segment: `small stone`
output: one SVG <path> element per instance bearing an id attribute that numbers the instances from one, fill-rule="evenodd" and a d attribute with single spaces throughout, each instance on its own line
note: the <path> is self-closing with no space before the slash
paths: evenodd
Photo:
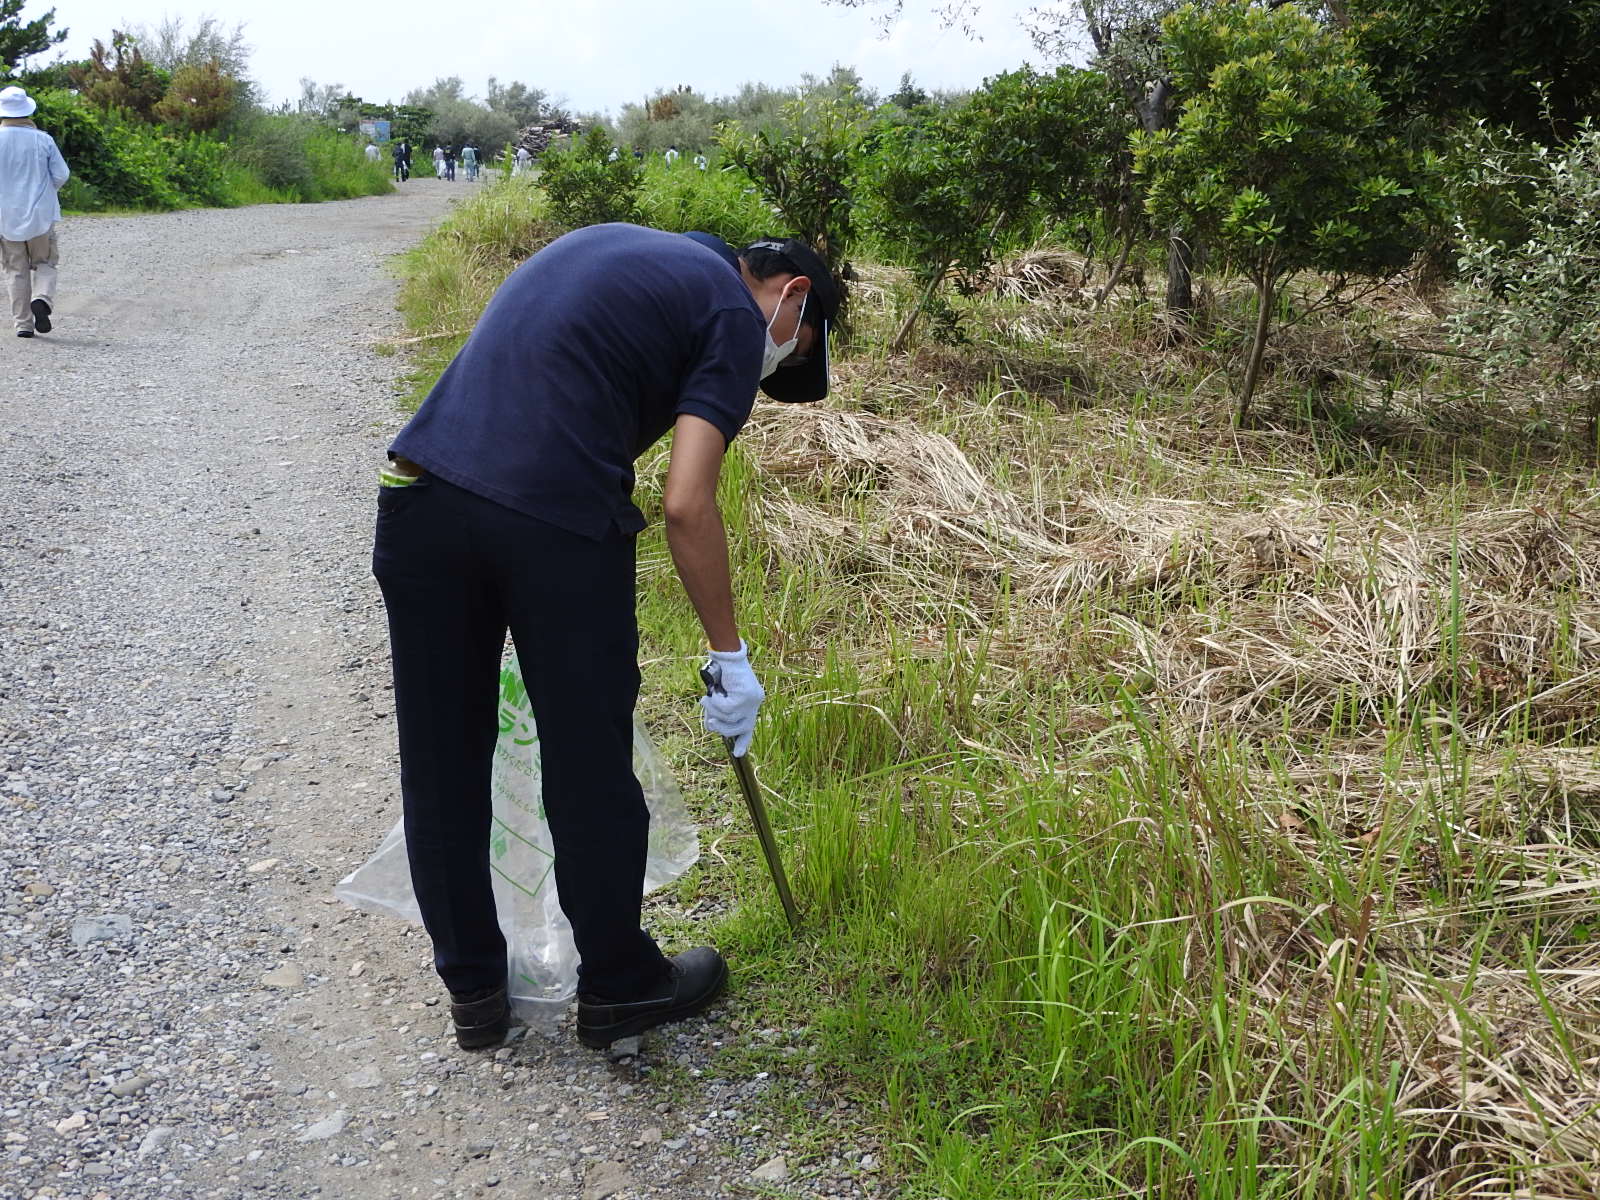
<path id="1" fill-rule="evenodd" d="M 597 1161 L 590 1164 L 586 1175 L 583 1196 L 583 1200 L 607 1200 L 621 1192 L 634 1189 L 636 1185 L 622 1164 L 609 1161 Z"/>
<path id="2" fill-rule="evenodd" d="M 602 1122 L 610 1119 L 610 1114 L 608 1110 L 602 1109 L 589 1112 L 583 1115 L 585 1120 L 591 1122 Z"/>
<path id="3" fill-rule="evenodd" d="M 252 863 L 245 868 L 248 873 L 262 873 L 270 870 L 280 864 L 281 860 L 278 858 L 266 858 Z"/>
<path id="4" fill-rule="evenodd" d="M 366 968 L 366 964 L 364 960 L 357 960 L 349 969 L 348 974 L 350 978 L 356 978 L 363 974 Z"/>
<path id="5" fill-rule="evenodd" d="M 380 1153 L 395 1153 L 398 1149 L 398 1143 L 391 1139 L 381 1144 L 378 1148 Z"/>
<path id="6" fill-rule="evenodd" d="M 687 1139 L 683 1138 L 674 1138 L 666 1141 L 662 1143 L 665 1148 L 672 1151 L 679 1151 L 685 1148 L 687 1144 Z"/>
<path id="7" fill-rule="evenodd" d="M 303 975 L 299 968 L 293 963 L 286 963 L 264 974 L 261 979 L 262 984 L 267 987 L 278 988 L 298 988 L 304 983 Z"/>
<path id="8" fill-rule="evenodd" d="M 114 1169 L 111 1165 L 104 1163 L 94 1163 L 83 1168 L 83 1173 L 88 1176 L 95 1177 L 104 1177 L 109 1176 L 114 1173 Z"/>
<path id="9" fill-rule="evenodd" d="M 71 939 L 76 947 L 81 948 L 95 941 L 119 941 L 131 939 L 132 933 L 132 921 L 129 916 L 118 914 L 103 914 L 79 918 L 74 921 L 71 930 Z"/>
<path id="10" fill-rule="evenodd" d="M 170 856 L 163 859 L 159 865 L 159 869 L 164 873 L 170 876 L 175 874 L 182 868 L 182 860 L 176 856 Z"/>
<path id="11" fill-rule="evenodd" d="M 644 1145 L 659 1144 L 662 1140 L 662 1130 L 658 1127 L 648 1127 L 641 1132 L 639 1141 Z"/>
<path id="12" fill-rule="evenodd" d="M 87 1115 L 80 1111 L 56 1123 L 53 1128 L 57 1134 L 65 1136 L 83 1129 L 87 1123 Z"/>
<path id="13" fill-rule="evenodd" d="M 297 1137 L 298 1142 L 330 1139 L 345 1129 L 347 1118 L 346 1111 L 341 1109 L 313 1124 Z"/>
<path id="14" fill-rule="evenodd" d="M 151 1128 L 140 1142 L 137 1152 L 139 1158 L 146 1158 L 163 1150 L 174 1136 L 175 1130 L 171 1127 L 159 1125 Z"/>
<path id="15" fill-rule="evenodd" d="M 606 1052 L 608 1059 L 614 1062 L 627 1058 L 636 1056 L 640 1053 L 642 1041 L 640 1035 L 616 1040 L 607 1047 Z"/>
<path id="16" fill-rule="evenodd" d="M 376 1067 L 368 1066 L 351 1073 L 346 1078 L 347 1085 L 354 1089 L 366 1090 L 379 1087 L 382 1081 L 380 1073 Z"/>
<path id="17" fill-rule="evenodd" d="M 234 798 L 232 793 L 225 789 L 217 788 L 210 791 L 210 798 L 213 802 L 220 803 L 225 803 L 229 802 Z"/>
<path id="18" fill-rule="evenodd" d="M 770 1160 L 752 1172 L 750 1178 L 753 1182 L 764 1183 L 782 1183 L 788 1179 L 790 1172 L 784 1157 L 780 1155 Z"/>
<path id="19" fill-rule="evenodd" d="M 28 895 L 36 897 L 48 897 L 55 894 L 56 889 L 47 883 L 37 881 L 28 883 L 23 890 Z"/>
<path id="20" fill-rule="evenodd" d="M 119 1098 L 124 1098 L 140 1093 L 154 1081 L 150 1078 L 139 1074 L 128 1079 L 117 1082 L 110 1087 L 111 1094 Z"/>

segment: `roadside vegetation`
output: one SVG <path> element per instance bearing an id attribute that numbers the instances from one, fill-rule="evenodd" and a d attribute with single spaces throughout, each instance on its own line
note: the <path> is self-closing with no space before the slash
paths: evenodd
<path id="1" fill-rule="evenodd" d="M 754 747 L 807 926 L 791 938 L 721 761 L 690 705 L 702 639 L 655 523 L 639 553 L 648 719 L 703 815 L 704 864 L 653 918 L 669 944 L 710 933 L 735 961 L 741 1061 L 786 1079 L 814 1069 L 829 1103 L 779 1098 L 821 1131 L 845 1121 L 903 1196 L 998 1200 L 1080 1197 L 1584 1197 L 1600 1193 L 1600 757 L 1600 485 L 1595 468 L 1597 179 L 1586 99 L 1546 94 L 1542 126 L 1517 102 L 1382 126 L 1412 82 L 1379 69 L 1407 48 L 1380 22 L 1374 44 L 1297 12 L 1212 4 L 1160 25 L 1172 106 L 1160 119 L 1117 105 L 1118 27 L 1100 26 L 1101 77 L 1006 75 L 964 102 L 995 136 L 974 140 L 961 112 L 833 99 L 785 128 L 724 127 L 712 171 L 657 161 L 605 175 L 603 141 L 547 158 L 542 180 L 508 179 L 465 202 L 408 260 L 402 302 L 424 389 L 508 271 L 572 222 L 621 213 L 669 229 L 822 233 L 851 293 L 851 333 L 822 406 L 760 405 L 728 457 L 723 491 L 741 614 L 770 695 Z M 640 463 L 641 503 L 658 504 L 666 447 Z M 1053 130 L 1040 154 L 1002 143 Z M 984 240 L 943 239 L 977 215 Z M 1281 46 L 1296 70 L 1274 80 L 1267 67 Z M 1062 205 L 1067 174 L 1083 203 Z"/>
<path id="2" fill-rule="evenodd" d="M 367 161 L 361 140 L 300 113 L 263 108 L 247 75 L 247 52 L 240 27 L 228 30 L 213 18 L 203 18 L 190 30 L 174 18 L 153 29 L 113 30 L 109 42 L 95 41 L 89 58 L 78 62 L 59 61 L 35 70 L 22 70 L 22 60 L 60 40 L 50 29 L 54 10 L 25 25 L 14 11 L 0 19 L 0 83 L 23 85 L 38 103 L 34 123 L 56 139 L 73 172 L 60 197 L 66 211 L 166 210 L 187 207 L 308 202 L 381 194 L 392 190 L 389 160 Z"/>

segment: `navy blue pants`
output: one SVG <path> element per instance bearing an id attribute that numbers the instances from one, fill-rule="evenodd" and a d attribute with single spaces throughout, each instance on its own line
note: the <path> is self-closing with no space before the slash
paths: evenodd
<path id="1" fill-rule="evenodd" d="M 405 827 L 414 890 L 445 986 L 457 994 L 501 985 L 507 977 L 506 947 L 496 917 L 489 861 L 492 762 L 498 732 L 499 672 L 507 629 L 516 646 L 537 728 L 545 808 L 554 844 L 557 891 L 581 957 L 579 990 L 622 1000 L 653 987 L 665 970 L 665 958 L 639 924 L 650 816 L 632 766 L 632 722 L 638 687 L 634 536 L 619 533 L 596 542 L 534 519 L 426 474 L 410 486 L 380 490 L 373 565 L 387 609 L 392 649 Z"/>

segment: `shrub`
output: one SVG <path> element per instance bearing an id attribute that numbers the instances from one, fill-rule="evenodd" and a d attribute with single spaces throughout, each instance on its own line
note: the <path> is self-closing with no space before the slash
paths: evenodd
<path id="1" fill-rule="evenodd" d="M 548 151 L 542 156 L 539 183 L 549 198 L 551 211 L 557 221 L 573 227 L 616 221 L 637 221 L 641 218 L 640 199 L 643 171 L 630 154 L 618 154 L 612 159 L 612 142 L 602 127 L 594 126 L 580 139 L 564 149 Z"/>
<path id="2" fill-rule="evenodd" d="M 182 132 L 209 132 L 221 126 L 234 112 L 238 82 L 222 72 L 219 62 L 213 60 L 202 65 L 182 65 L 175 70 L 166 93 L 154 109 L 154 116 L 174 130 Z"/>
<path id="3" fill-rule="evenodd" d="M 175 186 L 184 198 L 193 203 L 204 206 L 228 207 L 237 203 L 227 170 L 229 156 L 227 148 L 214 140 L 192 133 L 183 138 L 170 138 L 172 153 L 171 177 Z"/>
<path id="4" fill-rule="evenodd" d="M 1564 148 L 1534 147 L 1530 156 L 1523 148 L 1502 144 L 1481 161 L 1481 182 L 1505 196 L 1516 197 L 1516 216 L 1528 233 L 1517 241 L 1477 235 L 1462 222 L 1460 272 L 1476 289 L 1472 302 L 1451 320 L 1456 343 L 1482 358 L 1491 377 L 1526 364 L 1539 352 L 1554 352 L 1564 368 L 1564 384 L 1578 398 L 1590 441 L 1600 446 L 1600 255 L 1596 255 L 1596 229 L 1600 229 L 1600 129 L 1589 126 Z"/>
<path id="5" fill-rule="evenodd" d="M 310 199 L 315 191 L 315 175 L 304 145 L 314 126 L 313 122 L 294 117 L 258 115 L 243 126 L 231 141 L 234 156 L 268 187 L 292 195 L 301 200 Z"/>
<path id="6" fill-rule="evenodd" d="M 841 300 L 841 325 L 846 325 L 847 295 L 843 280 L 846 258 L 854 236 L 852 183 L 866 125 L 866 111 L 852 92 L 839 96 L 813 95 L 793 101 L 783 107 L 784 127 L 767 126 L 752 133 L 737 121 L 723 125 L 718 142 L 731 163 L 746 173 L 792 231 L 820 251 L 833 273 Z"/>

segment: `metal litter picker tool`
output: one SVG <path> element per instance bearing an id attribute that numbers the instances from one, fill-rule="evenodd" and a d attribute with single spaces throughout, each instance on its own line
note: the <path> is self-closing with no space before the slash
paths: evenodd
<path id="1" fill-rule="evenodd" d="M 800 926 L 799 914 L 791 893 L 776 841 L 752 766 L 747 756 L 733 754 L 734 738 L 723 737 L 723 741 L 746 803 L 783 908 L 792 931 L 798 933 Z M 710 667 L 703 667 L 699 673 L 709 695 L 722 691 L 720 676 Z"/>

